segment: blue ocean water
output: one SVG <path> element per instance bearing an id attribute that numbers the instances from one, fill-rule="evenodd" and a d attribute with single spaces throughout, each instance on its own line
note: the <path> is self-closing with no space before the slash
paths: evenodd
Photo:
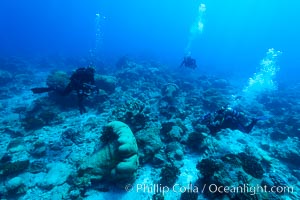
<path id="1" fill-rule="evenodd" d="M 0 16 L 1 30 L 1 55 L 30 55 L 40 54 L 51 55 L 55 54 L 70 55 L 86 55 L 95 44 L 95 15 L 99 13 L 106 18 L 101 21 L 102 44 L 101 50 L 106 57 L 115 57 L 126 54 L 145 57 L 151 57 L 168 64 L 172 67 L 176 67 L 184 54 L 184 50 L 188 41 L 190 28 L 197 17 L 199 2 L 194 0 L 188 1 L 179 0 L 175 2 L 170 0 L 162 1 L 100 1 L 92 0 L 88 2 L 82 1 L 31 1 L 1 1 L 1 12 Z M 248 73 L 253 73 L 267 49 L 274 48 L 284 52 L 280 62 L 281 70 L 278 76 L 285 79 L 296 79 L 300 62 L 298 56 L 299 38 L 299 13 L 300 3 L 293 1 L 287 2 L 282 0 L 268 1 L 258 1 L 252 0 L 242 1 L 226 0 L 217 2 L 209 1 L 205 2 L 207 9 L 205 16 L 204 28 L 203 33 L 195 38 L 191 48 L 193 56 L 197 59 L 201 68 L 207 71 L 214 69 L 218 72 L 240 73 L 242 71 Z"/>

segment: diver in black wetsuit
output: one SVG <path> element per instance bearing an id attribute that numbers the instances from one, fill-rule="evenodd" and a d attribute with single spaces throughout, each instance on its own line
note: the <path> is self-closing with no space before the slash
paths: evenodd
<path id="1" fill-rule="evenodd" d="M 88 68 L 78 68 L 72 75 L 70 79 L 70 82 L 62 93 L 62 95 L 67 95 L 73 91 L 74 90 L 76 91 L 78 98 L 78 104 L 81 115 L 82 114 L 87 111 L 83 105 L 83 101 L 84 97 L 88 96 L 94 92 L 95 91 L 99 92 L 99 91 L 95 85 L 94 75 L 95 73 L 95 69 L 91 67 L 86 67 Z"/>
<path id="2" fill-rule="evenodd" d="M 58 91 L 54 88 L 33 88 L 31 89 L 33 93 L 42 93 L 51 91 L 55 91 L 59 94 L 64 96 L 69 94 L 74 90 L 76 91 L 78 98 L 78 104 L 81 115 L 82 114 L 87 111 L 83 105 L 83 102 L 84 98 L 90 95 L 95 92 L 99 92 L 98 88 L 95 85 L 94 74 L 95 76 L 95 69 L 91 67 L 86 67 L 88 68 L 79 68 L 74 72 L 70 78 L 70 81 L 66 88 L 62 91 Z"/>
<path id="3" fill-rule="evenodd" d="M 193 58 L 192 58 L 190 54 L 189 54 L 185 56 L 180 66 L 180 67 L 184 67 L 183 66 L 188 68 L 195 69 L 197 68 L 196 60 Z"/>
<path id="4" fill-rule="evenodd" d="M 256 124 L 259 119 L 260 118 L 253 118 L 250 123 L 247 124 L 248 120 L 246 116 L 242 113 L 235 110 L 230 107 L 222 107 L 222 108 L 213 113 L 208 113 L 210 114 L 205 115 L 201 121 L 201 123 L 206 125 L 209 129 L 212 134 L 215 134 L 222 129 L 224 129 L 228 128 L 232 130 L 238 130 L 245 133 L 250 133 L 253 128 Z"/>

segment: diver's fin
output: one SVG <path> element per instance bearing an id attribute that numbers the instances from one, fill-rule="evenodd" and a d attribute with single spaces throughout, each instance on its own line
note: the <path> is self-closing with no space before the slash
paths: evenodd
<path id="1" fill-rule="evenodd" d="M 32 88 L 31 91 L 35 94 L 37 94 L 49 92 L 55 90 L 52 88 L 46 87 L 42 87 L 40 88 Z"/>

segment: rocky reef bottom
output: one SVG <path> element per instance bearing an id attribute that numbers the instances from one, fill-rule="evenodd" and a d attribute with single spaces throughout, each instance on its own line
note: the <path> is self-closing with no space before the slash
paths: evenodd
<path id="1" fill-rule="evenodd" d="M 58 66 L 68 66 L 68 63 L 53 63 L 51 69 L 40 71 L 39 64 L 19 59 L 8 60 L 1 71 L 0 106 L 0 130 L 1 134 L 0 147 L 0 199 L 86 199 L 90 200 L 113 199 L 151 199 L 155 200 L 172 199 L 190 200 L 203 199 L 238 200 L 255 199 L 300 199 L 299 189 L 300 185 L 300 144 L 299 140 L 300 128 L 300 85 L 289 86 L 279 85 L 278 91 L 266 92 L 251 99 L 243 98 L 241 83 L 235 85 L 236 81 L 210 75 L 198 74 L 189 69 L 171 69 L 154 62 L 140 62 L 122 58 L 116 65 L 97 69 L 96 85 L 101 89 L 100 93 L 89 96 L 83 101 L 88 113 L 80 115 L 77 107 L 76 94 L 63 97 L 53 92 L 37 95 L 32 94 L 30 88 L 48 85 L 62 87 L 68 82 L 70 68 L 58 71 L 52 71 Z M 208 112 L 212 112 L 225 105 L 233 105 L 241 112 L 250 117 L 267 116 L 264 120 L 260 120 L 249 134 L 236 130 L 224 129 L 212 135 L 207 127 L 198 121 Z"/>

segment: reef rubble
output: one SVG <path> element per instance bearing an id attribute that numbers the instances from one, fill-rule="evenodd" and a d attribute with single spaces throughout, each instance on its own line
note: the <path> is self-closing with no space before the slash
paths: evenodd
<path id="1" fill-rule="evenodd" d="M 0 199 L 163 199 L 299 199 L 300 177 L 299 169 L 300 159 L 299 127 L 300 123 L 299 84 L 289 88 L 280 88 L 267 96 L 256 99 L 252 107 L 239 107 L 249 116 L 261 115 L 272 116 L 266 120 L 261 120 L 249 135 L 236 130 L 225 129 L 212 136 L 206 126 L 199 124 L 199 119 L 206 114 L 232 102 L 232 96 L 238 94 L 241 89 L 222 77 L 207 75 L 192 75 L 182 76 L 178 69 L 171 69 L 155 62 L 136 61 L 123 58 L 118 61 L 115 68 L 100 70 L 96 77 L 96 82 L 102 91 L 84 100 L 88 111 L 85 115 L 80 115 L 77 106 L 75 93 L 64 98 L 52 92 L 37 96 L 32 94 L 29 88 L 45 85 L 61 88 L 65 87 L 68 81 L 68 69 L 53 70 L 57 64 L 51 63 L 51 69 L 38 72 L 39 63 L 18 59 L 7 61 L 0 73 L 0 119 L 1 123 L 0 158 Z M 281 188 L 293 188 L 293 192 L 260 192 L 253 194 L 249 192 L 229 192 L 201 190 L 204 185 L 237 188 L 242 185 L 266 187 L 269 191 L 272 187 Z M 10 66 L 12 66 L 19 70 L 9 72 Z M 186 189 L 192 185 L 191 191 Z"/>

